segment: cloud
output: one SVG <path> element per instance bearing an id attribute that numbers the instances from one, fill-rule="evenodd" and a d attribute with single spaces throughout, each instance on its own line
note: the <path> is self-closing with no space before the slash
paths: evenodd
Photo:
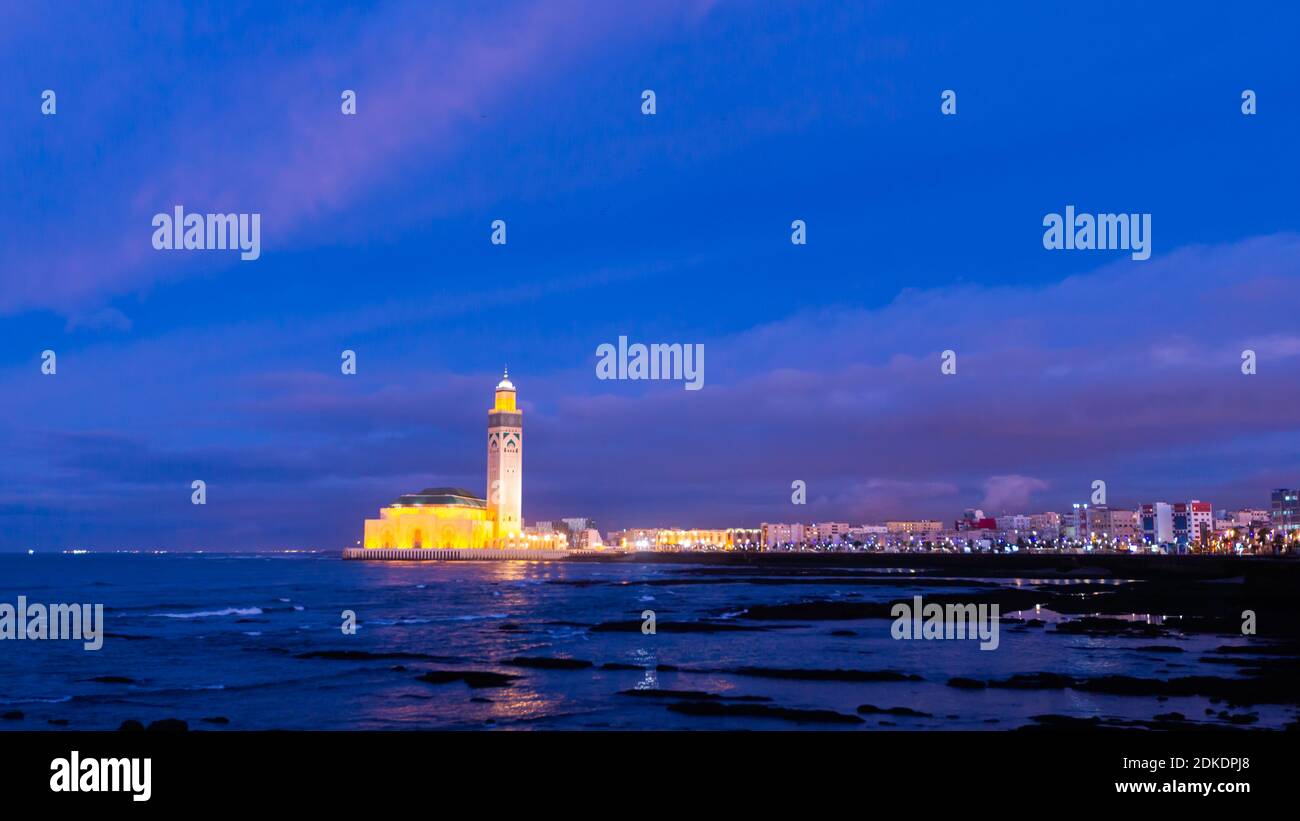
<path id="1" fill-rule="evenodd" d="M 141 89 L 127 82 L 104 90 L 97 104 L 134 137 L 79 181 L 80 188 L 98 193 L 50 210 L 25 231 L 34 241 L 0 250 L 0 314 L 43 308 L 69 313 L 90 310 L 106 297 L 134 292 L 160 281 L 210 273 L 230 260 L 203 254 L 162 254 L 150 248 L 151 216 L 179 204 L 198 212 L 260 212 L 266 252 L 321 244 L 322 226 L 348 212 L 353 232 L 388 231 L 425 215 L 388 213 L 382 208 L 357 208 L 414 169 L 455 171 L 455 158 L 500 125 L 482 118 L 544 87 L 548 79 L 621 42 L 636 42 L 672 26 L 697 24 L 713 3 L 697 0 L 671 0 L 633 7 L 584 0 L 569 2 L 536 1 L 517 6 L 447 10 L 428 3 L 386 6 L 358 19 L 344 12 L 327 22 L 317 38 L 293 43 L 293 59 L 269 43 L 184 82 L 219 89 L 224 128 L 212 128 L 211 95 L 165 86 L 150 103 L 156 111 L 163 102 L 171 117 L 160 122 L 137 116 Z M 491 192 L 444 185 L 424 192 L 425 208 L 461 211 L 494 198 Z M 344 118 L 338 110 L 343 87 L 358 91 L 358 115 Z M 180 33 L 163 29 L 158 36 L 173 37 Z"/>
<path id="2" fill-rule="evenodd" d="M 879 308 L 829 307 L 702 341 L 708 350 L 706 389 L 691 393 L 674 384 L 599 381 L 592 356 L 557 360 L 550 372 L 517 373 L 527 430 L 526 518 L 594 515 L 604 528 L 633 525 L 728 526 L 797 519 L 866 521 L 913 516 L 947 519 L 976 502 L 990 513 L 1062 508 L 1089 495 L 1092 480 L 1105 479 L 1113 504 L 1196 497 L 1221 505 L 1262 505 L 1269 487 L 1288 480 L 1300 455 L 1300 371 L 1290 306 L 1300 303 L 1300 238 L 1284 233 L 1226 245 L 1181 249 L 1145 263 L 1123 262 L 1047 286 L 914 290 Z M 395 494 L 432 483 L 482 486 L 484 411 L 498 374 L 427 366 L 420 360 L 437 347 L 438 323 L 404 322 L 402 357 L 343 379 L 334 360 L 303 368 L 326 341 L 368 320 L 363 312 L 327 319 L 286 317 L 274 324 L 179 331 L 147 340 L 107 341 L 60 361 L 59 379 L 42 381 L 31 367 L 0 376 L 0 390 L 15 399 L 0 431 L 11 457 L 0 468 L 0 500 L 36 509 L 55 494 L 69 501 L 56 520 L 40 519 L 44 539 L 71 532 L 131 533 L 130 511 L 175 504 L 191 478 L 210 478 L 224 514 L 191 532 L 206 545 L 274 546 L 297 534 L 303 543 L 348 544 L 364 517 Z M 66 487 L 116 493 L 122 519 Z M 1257 376 L 1240 374 L 1240 350 L 1253 346 L 1261 357 Z M 790 482 L 807 481 L 809 505 L 790 505 Z M 958 352 L 958 374 L 940 374 L 939 351 Z M 95 430 L 84 429 L 86 395 L 96 395 Z M 1165 321 L 1172 292 L 1189 320 Z M 163 522 L 186 522 L 195 512 L 179 506 Z M 287 524 L 277 510 L 294 510 L 298 525 Z M 148 517 L 136 521 L 136 532 L 151 531 Z"/>
<path id="3" fill-rule="evenodd" d="M 1018 475 L 990 476 L 985 482 L 985 493 L 981 507 L 990 515 L 995 515 L 1000 512 L 1022 512 L 1028 509 L 1031 499 L 1036 492 L 1045 490 L 1050 486 L 1047 482 L 1036 478 Z"/>

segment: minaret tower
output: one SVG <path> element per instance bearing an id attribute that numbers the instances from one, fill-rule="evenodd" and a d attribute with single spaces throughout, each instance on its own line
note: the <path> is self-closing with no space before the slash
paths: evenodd
<path id="1" fill-rule="evenodd" d="M 522 532 L 523 526 L 521 512 L 522 490 L 522 413 L 517 407 L 515 386 L 509 381 L 507 368 L 495 391 L 495 405 L 488 413 L 488 440 L 487 501 L 489 518 L 495 522 L 497 539 Z"/>

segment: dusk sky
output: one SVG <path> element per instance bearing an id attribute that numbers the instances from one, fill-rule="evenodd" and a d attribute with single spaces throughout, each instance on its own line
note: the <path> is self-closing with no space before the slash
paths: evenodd
<path id="1" fill-rule="evenodd" d="M 1105 479 L 1113 506 L 1201 498 L 1219 507 L 1267 507 L 1269 488 L 1300 485 L 1300 12 L 1280 4 L 790 3 L 665 0 L 642 3 L 536 2 L 381 3 L 342 11 L 339 3 L 104 3 L 92 21 L 74 3 L 7 3 L 0 10 L 0 550 L 342 548 L 361 538 L 362 521 L 402 493 L 447 484 L 484 492 L 486 411 L 506 363 L 524 409 L 524 519 L 593 516 L 602 531 L 628 526 L 728 527 L 772 522 L 955 518 L 969 505 L 994 513 L 1063 510 Z M 151 218 L 180 204 L 190 211 L 261 213 L 261 259 L 226 251 L 154 251 Z M 1070 205 L 1081 211 L 1151 213 L 1152 258 L 1135 262 L 1126 251 L 1045 250 L 1042 219 Z M 635 342 L 703 343 L 706 386 L 596 379 L 596 348 L 623 335 Z M 358 374 L 340 374 L 342 350 L 357 351 Z M 940 114 L 942 90 L 957 91 L 957 115 Z M 1258 352 L 1258 374 L 1241 374 L 1242 350 Z M 339 112 L 343 89 L 357 91 L 356 116 Z M 957 351 L 958 374 L 939 373 L 944 349 Z M 207 482 L 207 505 L 190 504 L 192 480 Z M 507 245 L 489 243 L 494 219 L 508 223 Z M 792 481 L 807 482 L 808 505 L 791 505 Z M 790 243 L 793 219 L 807 221 L 807 245 Z M 1258 114 L 1242 115 L 1242 90 L 1257 92 Z M 57 114 L 41 114 L 42 90 L 57 92 Z M 641 114 L 642 90 L 657 92 L 657 114 Z M 57 375 L 41 374 L 43 350 L 57 352 Z"/>

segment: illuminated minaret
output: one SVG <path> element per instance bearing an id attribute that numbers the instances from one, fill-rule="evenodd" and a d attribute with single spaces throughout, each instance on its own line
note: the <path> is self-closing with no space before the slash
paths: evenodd
<path id="1" fill-rule="evenodd" d="M 508 369 L 496 387 L 494 407 L 489 411 L 487 488 L 488 516 L 496 525 L 496 535 L 498 539 L 521 532 L 523 528 L 521 513 L 522 487 L 522 413 L 517 407 L 515 386 L 508 380 Z"/>

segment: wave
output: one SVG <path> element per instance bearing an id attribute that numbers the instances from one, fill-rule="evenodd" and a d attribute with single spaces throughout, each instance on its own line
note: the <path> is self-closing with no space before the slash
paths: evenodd
<path id="1" fill-rule="evenodd" d="M 171 613 L 163 612 L 149 614 L 152 616 L 179 619 L 190 619 L 219 616 L 230 616 L 234 615 L 241 616 L 262 615 L 264 611 L 260 608 L 256 607 L 239 608 L 235 607 L 229 607 L 221 610 L 209 611 L 199 611 L 183 613 Z"/>
<path id="2" fill-rule="evenodd" d="M 23 704 L 53 704 L 69 702 L 73 699 L 72 695 L 50 698 L 43 698 L 37 697 L 0 700 L 0 704 L 10 705 Z"/>

